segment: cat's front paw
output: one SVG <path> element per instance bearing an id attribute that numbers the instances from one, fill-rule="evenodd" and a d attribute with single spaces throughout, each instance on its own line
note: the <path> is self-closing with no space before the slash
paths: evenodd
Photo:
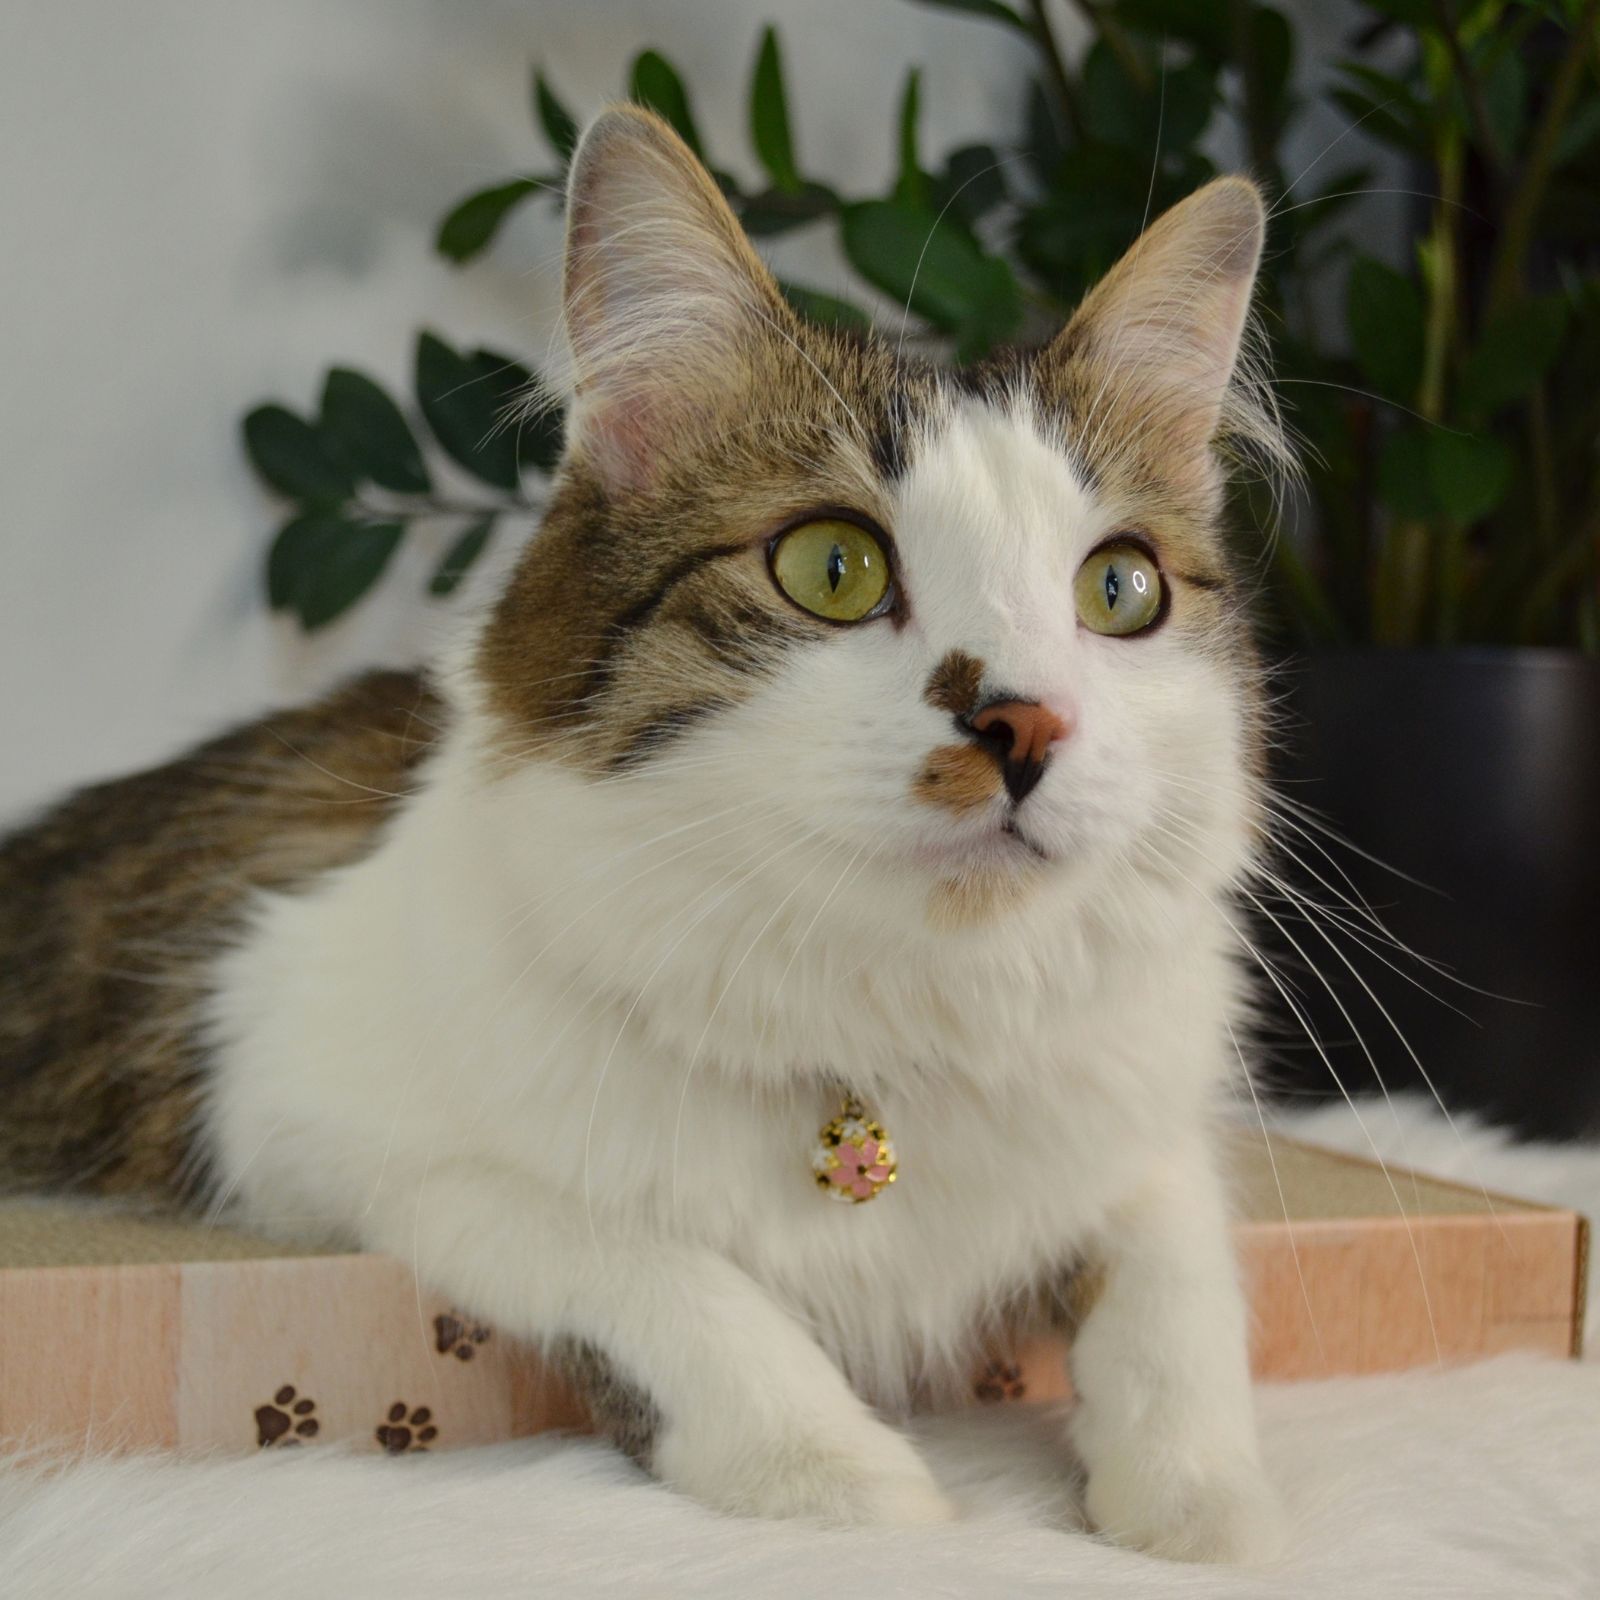
<path id="1" fill-rule="evenodd" d="M 759 1438 L 740 1438 L 732 1427 L 667 1430 L 655 1453 L 654 1469 L 665 1482 L 716 1509 L 742 1515 L 818 1521 L 837 1526 L 917 1526 L 949 1521 L 956 1512 L 911 1444 L 888 1426 L 868 1418 L 844 1430 L 803 1430 Z"/>
<path id="2" fill-rule="evenodd" d="M 1224 1468 L 1199 1469 L 1157 1465 L 1153 1459 L 1129 1456 L 1103 1462 L 1089 1477 L 1085 1508 L 1096 1527 L 1115 1542 L 1172 1560 L 1253 1565 L 1270 1563 L 1283 1553 L 1287 1532 L 1278 1501 L 1255 1464 L 1234 1464 Z"/>

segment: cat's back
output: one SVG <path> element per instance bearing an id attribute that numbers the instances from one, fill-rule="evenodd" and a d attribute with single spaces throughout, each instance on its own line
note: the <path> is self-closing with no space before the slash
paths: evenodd
<path id="1" fill-rule="evenodd" d="M 111 1193 L 186 1188 L 199 1180 L 191 1147 L 202 1047 L 197 1027 L 207 962 L 230 936 L 254 891 L 292 887 L 360 857 L 414 783 L 415 768 L 438 736 L 443 704 L 423 679 L 410 673 L 380 672 L 360 677 L 314 705 L 271 714 L 153 770 L 81 790 L 0 844 L 0 1187 L 75 1186 Z"/>

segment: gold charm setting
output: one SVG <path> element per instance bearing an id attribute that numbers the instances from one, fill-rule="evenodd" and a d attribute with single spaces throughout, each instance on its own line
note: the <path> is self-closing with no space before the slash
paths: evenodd
<path id="1" fill-rule="evenodd" d="M 848 1204 L 859 1204 L 874 1199 L 897 1179 L 897 1164 L 894 1148 L 883 1126 L 868 1116 L 860 1102 L 847 1095 L 840 1114 L 822 1127 L 810 1161 L 815 1183 L 830 1199 Z"/>

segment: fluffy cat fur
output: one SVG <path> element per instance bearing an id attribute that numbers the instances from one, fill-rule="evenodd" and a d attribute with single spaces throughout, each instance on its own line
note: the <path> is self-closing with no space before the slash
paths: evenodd
<path id="1" fill-rule="evenodd" d="M 695 159 L 659 120 L 624 107 L 591 126 L 572 167 L 566 294 L 573 406 L 551 510 L 494 601 L 431 680 L 377 675 L 314 707 L 238 732 L 163 770 L 83 793 L 0 851 L 0 1171 L 28 1184 L 181 1193 L 249 1226 L 391 1251 L 457 1304 L 562 1360 L 622 1442 L 666 1482 L 727 1511 L 869 1523 L 931 1522 L 952 1511 L 892 1417 L 914 1399 L 950 1390 L 1000 1319 L 1069 1316 L 1088 1513 L 1108 1536 L 1174 1557 L 1233 1560 L 1270 1554 L 1278 1525 L 1255 1449 L 1244 1324 L 1210 1131 L 1245 1004 L 1228 896 L 1253 863 L 1260 811 L 1258 672 L 1219 527 L 1225 455 L 1282 449 L 1270 410 L 1239 360 L 1265 219 L 1248 181 L 1219 179 L 1157 221 L 1050 344 L 957 373 L 796 318 Z M 821 507 L 872 520 L 892 541 L 894 605 L 854 627 L 820 621 L 783 598 L 766 565 L 774 530 Z M 810 1181 L 809 1149 L 847 1086 L 890 1128 L 902 1167 L 897 1187 L 866 1206 L 828 1204 Z M 1073 579 L 1090 550 L 1131 531 L 1156 555 L 1167 611 L 1146 633 L 1106 638 L 1075 621 Z M 1014 803 L 972 713 L 1018 699 L 1048 706 L 1061 729 L 1036 788 Z"/>

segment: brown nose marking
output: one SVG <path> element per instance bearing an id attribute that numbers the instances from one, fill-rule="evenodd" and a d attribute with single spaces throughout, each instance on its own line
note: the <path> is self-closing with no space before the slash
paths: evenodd
<path id="1" fill-rule="evenodd" d="M 984 665 L 981 660 L 960 650 L 951 650 L 941 660 L 931 674 L 923 696 L 930 705 L 960 717 L 968 715 L 979 704 Z"/>
<path id="2" fill-rule="evenodd" d="M 1041 703 L 1013 700 L 989 703 L 966 719 L 966 725 L 978 742 L 987 747 L 1000 766 L 1005 786 L 1014 803 L 1020 804 L 1042 777 L 1050 746 L 1072 732 L 1070 722 Z"/>
<path id="3" fill-rule="evenodd" d="M 919 802 L 937 806 L 959 815 L 987 805 L 999 792 L 1002 780 L 996 764 L 984 750 L 972 743 L 940 747 L 930 752 L 913 786 L 913 794 Z"/>

